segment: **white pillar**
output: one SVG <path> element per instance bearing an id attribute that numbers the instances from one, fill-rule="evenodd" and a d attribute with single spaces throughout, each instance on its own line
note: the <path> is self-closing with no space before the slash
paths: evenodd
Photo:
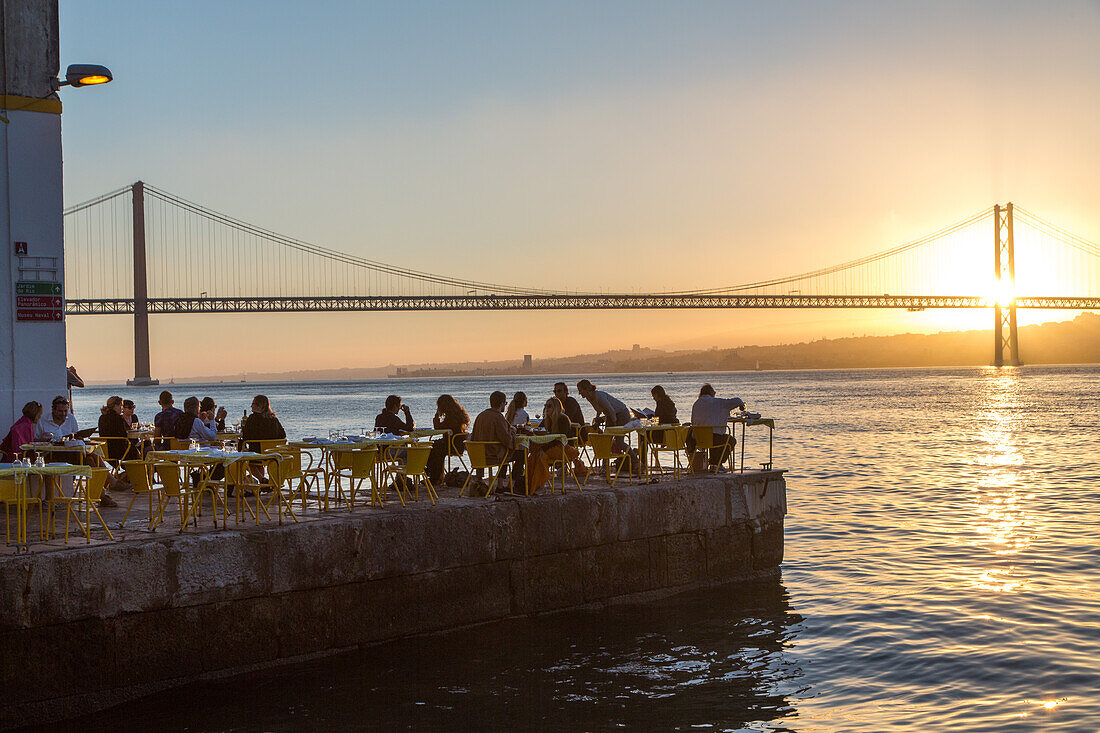
<path id="1" fill-rule="evenodd" d="M 64 283 L 61 105 L 50 84 L 59 72 L 58 0 L 5 0 L 2 20 L 3 48 L 0 91 L 0 131 L 0 305 L 0 435 L 6 431 L 28 401 L 37 400 L 48 410 L 52 398 L 67 391 L 65 326 L 63 315 L 63 290 L 55 296 L 53 286 Z"/>

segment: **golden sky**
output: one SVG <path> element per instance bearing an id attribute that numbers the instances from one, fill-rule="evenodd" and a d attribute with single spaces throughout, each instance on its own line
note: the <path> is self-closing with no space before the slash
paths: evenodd
<path id="1" fill-rule="evenodd" d="M 1092 240 L 1100 240 L 1096 163 L 1100 155 L 1100 6 L 1093 3 L 747 3 L 467 4 L 445 7 L 330 2 L 320 10 L 290 3 L 192 3 L 172 10 L 119 1 L 101 15 L 79 2 L 62 2 L 62 58 L 108 64 L 116 81 L 100 89 L 65 92 L 66 203 L 72 204 L 139 179 L 243 220 L 313 243 L 406 267 L 537 288 L 632 292 L 717 287 L 784 275 L 854 259 L 925 234 L 1009 199 Z M 155 316 L 152 320 L 153 374 L 159 377 L 567 354 L 641 345 L 668 347 L 782 343 L 830 336 L 987 327 L 989 312 L 764 311 L 346 314 Z M 131 376 L 132 324 L 126 317 L 70 317 L 69 358 L 91 380 Z M 1058 318 L 1058 314 L 1021 315 L 1021 322 Z"/>

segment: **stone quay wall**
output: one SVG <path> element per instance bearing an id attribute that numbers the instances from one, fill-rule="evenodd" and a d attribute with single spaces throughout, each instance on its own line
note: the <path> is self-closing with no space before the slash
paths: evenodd
<path id="1" fill-rule="evenodd" d="M 444 498 L 438 503 L 332 512 L 302 523 L 180 534 L 163 530 L 136 540 L 0 558 L 0 728 L 68 718 L 191 681 L 243 672 L 388 640 L 516 616 L 625 600 L 775 574 L 782 560 L 786 489 L 782 470 L 690 478 L 674 483 L 587 489 L 581 492 L 504 500 Z"/>

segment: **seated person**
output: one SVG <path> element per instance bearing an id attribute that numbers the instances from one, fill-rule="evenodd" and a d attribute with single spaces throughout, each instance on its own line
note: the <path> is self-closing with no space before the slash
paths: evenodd
<path id="1" fill-rule="evenodd" d="M 526 468 L 530 483 L 530 492 L 534 493 L 551 478 L 550 461 L 571 461 L 574 465 L 574 474 L 579 476 L 578 469 L 586 471 L 579 459 L 579 452 L 576 447 L 560 440 L 548 443 L 531 445 Z M 573 437 L 576 428 L 565 414 L 561 402 L 552 396 L 544 405 L 544 425 L 549 433 Z"/>
<path id="2" fill-rule="evenodd" d="M 71 413 L 68 399 L 61 394 L 53 399 L 51 406 L 51 413 L 40 418 L 36 426 L 35 439 L 39 441 L 52 441 L 70 438 L 76 434 L 79 429 L 75 416 Z M 86 464 L 102 468 L 105 464 L 98 454 L 92 453 L 84 455 L 83 459 Z M 113 489 L 124 488 L 128 485 L 112 473 L 107 477 L 107 487 Z M 100 501 L 100 507 L 113 507 L 118 505 L 108 494 L 104 493 Z"/>
<path id="3" fill-rule="evenodd" d="M 130 426 L 123 416 L 123 402 L 120 396 L 110 396 L 101 411 L 101 415 L 98 422 L 98 432 L 101 438 L 109 438 L 105 444 L 107 458 L 111 460 L 120 461 L 126 458 L 140 459 L 140 448 L 134 443 L 128 440 Z M 138 452 L 133 452 L 136 447 Z"/>
<path id="4" fill-rule="evenodd" d="M 208 396 L 203 398 L 200 404 L 200 410 L 212 415 L 218 432 L 225 432 L 225 420 L 227 416 L 226 408 L 217 406 L 213 398 Z"/>
<path id="5" fill-rule="evenodd" d="M 543 426 L 550 434 L 562 434 L 572 438 L 575 434 L 576 427 L 566 415 L 561 401 L 555 397 L 551 397 L 546 402 L 544 406 L 543 419 Z"/>
<path id="6" fill-rule="evenodd" d="M 529 421 L 529 416 L 525 409 L 528 403 L 528 398 L 524 392 L 516 392 L 506 411 L 505 416 L 510 424 L 519 428 L 526 428 Z"/>
<path id="7" fill-rule="evenodd" d="M 497 464 L 511 456 L 513 464 L 513 486 L 522 479 L 523 452 L 516 447 L 516 429 L 506 420 L 504 412 L 508 399 L 503 392 L 495 391 L 490 395 L 490 407 L 479 414 L 475 420 L 469 439 L 475 442 L 494 442 L 498 445 L 487 446 L 486 455 L 490 463 Z M 476 469 L 478 476 L 481 477 L 481 469 Z"/>
<path id="8" fill-rule="evenodd" d="M 211 414 L 200 411 L 200 400 L 192 395 L 185 400 L 183 413 L 175 420 L 174 436 L 180 440 L 212 441 L 216 439 L 217 432 L 216 425 Z"/>
<path id="9" fill-rule="evenodd" d="M 239 443 L 241 449 L 259 453 L 262 445 L 258 443 L 251 443 L 247 441 L 286 439 L 285 430 L 271 408 L 269 398 L 261 394 L 255 396 L 251 405 L 252 413 L 244 421 L 241 431 L 241 437 Z"/>
<path id="10" fill-rule="evenodd" d="M 713 470 L 723 464 L 736 444 L 735 438 L 727 433 L 727 422 L 731 410 L 737 408 L 743 411 L 745 407 L 743 400 L 736 397 L 725 399 L 716 397 L 714 388 L 707 382 L 701 387 L 699 397 L 692 406 L 692 416 L 691 425 L 696 426 L 705 426 L 713 428 L 715 446 L 710 452 L 708 463 Z M 690 456 L 695 451 L 695 441 L 693 436 L 689 436 L 687 448 Z"/>
<path id="11" fill-rule="evenodd" d="M 42 416 L 37 423 L 35 433 L 35 439 L 39 441 L 52 441 L 74 436 L 79 429 L 74 415 L 69 411 L 69 400 L 65 396 L 59 395 L 52 400 L 51 414 Z"/>
<path id="12" fill-rule="evenodd" d="M 677 409 L 674 402 L 667 394 L 664 388 L 660 385 L 656 385 L 651 389 L 651 394 L 655 401 L 656 405 L 654 416 L 660 425 L 675 425 L 680 423 L 677 417 Z"/>
<path id="13" fill-rule="evenodd" d="M 580 406 L 576 399 L 569 395 L 568 388 L 565 382 L 555 382 L 553 389 L 553 395 L 561 403 L 564 413 L 573 424 L 580 425 L 585 425 L 585 420 Z"/>
<path id="14" fill-rule="evenodd" d="M 171 392 L 165 390 L 160 393 L 158 402 L 162 409 L 154 418 L 154 439 L 165 439 L 176 436 L 176 422 L 184 412 L 174 407 L 174 400 Z"/>
<path id="15" fill-rule="evenodd" d="M 404 435 L 410 433 L 414 429 L 415 425 L 408 406 L 402 404 L 401 398 L 396 395 L 390 395 L 386 398 L 384 410 L 376 417 L 375 427 L 393 435 Z M 404 413 L 404 419 L 398 416 L 399 411 Z"/>
<path id="16" fill-rule="evenodd" d="M 3 462 L 10 463 L 17 459 L 22 459 L 23 453 L 20 446 L 34 442 L 35 425 L 40 418 L 43 410 L 42 405 L 34 400 L 23 405 L 22 415 L 12 426 L 0 445 L 0 450 Z"/>
<path id="17" fill-rule="evenodd" d="M 140 422 L 135 413 L 135 404 L 132 400 L 126 399 L 122 401 L 122 416 L 131 429 L 136 429 Z"/>
<path id="18" fill-rule="evenodd" d="M 444 463 L 448 453 L 446 441 L 450 440 L 455 454 L 462 453 L 470 420 L 468 414 L 450 394 L 443 394 L 437 400 L 437 411 L 433 419 L 433 427 L 438 430 L 446 429 L 451 431 L 450 436 L 445 436 L 433 442 L 432 449 L 427 462 L 428 479 L 435 486 L 442 484 Z"/>

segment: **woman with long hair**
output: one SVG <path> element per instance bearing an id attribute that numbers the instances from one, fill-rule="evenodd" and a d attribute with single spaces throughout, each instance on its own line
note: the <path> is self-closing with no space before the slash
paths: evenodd
<path id="1" fill-rule="evenodd" d="M 434 441 L 427 465 L 428 478 L 435 487 L 442 484 L 444 463 L 448 453 L 448 439 L 452 447 L 451 455 L 459 455 L 463 453 L 470 422 L 469 414 L 450 394 L 443 394 L 437 400 L 437 411 L 433 419 L 433 425 L 436 430 L 449 430 L 450 434 Z"/>
<path id="2" fill-rule="evenodd" d="M 509 424 L 518 427 L 525 427 L 529 421 L 529 416 L 525 409 L 528 403 L 527 395 L 524 392 L 520 391 L 515 393 L 511 402 L 509 404 L 505 416 Z"/>

